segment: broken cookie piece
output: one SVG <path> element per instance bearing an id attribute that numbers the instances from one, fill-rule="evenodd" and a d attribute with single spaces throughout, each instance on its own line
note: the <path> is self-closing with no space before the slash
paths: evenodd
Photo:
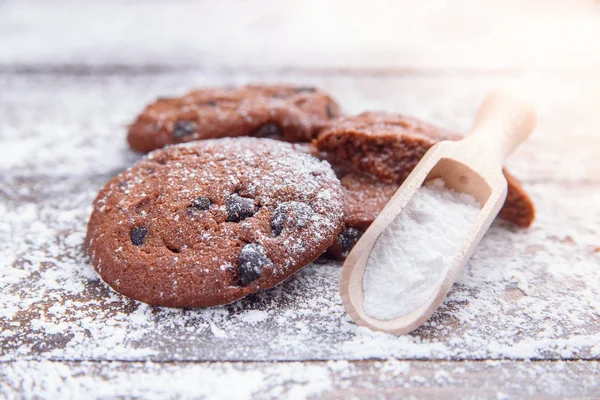
<path id="1" fill-rule="evenodd" d="M 335 170 L 344 190 L 345 204 L 345 232 L 350 228 L 365 229 L 369 226 L 424 155 L 433 145 L 443 140 L 458 140 L 462 137 L 417 119 L 397 114 L 378 112 L 367 112 L 353 117 L 339 118 L 320 134 L 313 142 L 314 148 L 303 147 L 303 150 L 329 161 Z M 534 221 L 535 210 L 531 199 L 523 189 L 520 182 L 505 170 L 508 186 L 508 197 L 498 216 L 518 226 L 527 227 Z M 332 246 L 328 253 L 339 259 L 344 259 L 349 251 L 341 246 L 338 239 L 338 244 Z"/>

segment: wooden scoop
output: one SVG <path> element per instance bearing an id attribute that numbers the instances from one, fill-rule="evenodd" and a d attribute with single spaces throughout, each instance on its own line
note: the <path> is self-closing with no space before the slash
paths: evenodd
<path id="1" fill-rule="evenodd" d="M 461 141 L 444 141 L 432 146 L 352 250 L 343 266 L 340 283 L 340 290 L 343 303 L 348 313 L 356 323 L 373 329 L 396 334 L 405 334 L 421 326 L 435 311 L 459 275 L 464 265 L 504 204 L 507 194 L 507 182 L 502 173 L 503 160 L 531 134 L 537 117 L 531 104 L 505 92 L 496 91 L 490 94 L 483 102 L 478 113 L 471 133 Z M 389 320 L 380 320 L 367 316 L 363 309 L 363 275 L 371 252 L 380 235 L 408 203 L 425 180 L 442 178 L 448 188 L 472 195 L 483 207 L 463 242 L 439 288 L 419 307 L 405 316 Z"/>

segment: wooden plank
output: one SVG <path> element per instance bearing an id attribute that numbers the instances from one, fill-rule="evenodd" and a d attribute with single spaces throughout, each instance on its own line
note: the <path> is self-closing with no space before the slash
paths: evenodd
<path id="1" fill-rule="evenodd" d="M 161 95 L 180 94 L 196 86 L 286 81 L 323 86 L 337 97 L 348 113 L 379 109 L 408 113 L 460 132 L 468 131 L 478 104 L 489 90 L 515 83 L 514 77 L 462 77 L 382 76 L 378 77 L 328 76 L 262 72 L 237 72 L 229 75 L 222 72 L 192 70 L 173 73 L 130 75 L 65 75 L 45 74 L 26 75 L 0 74 L 0 121 L 4 122 L 0 136 L 4 142 L 0 148 L 0 170 L 12 176 L 96 176 L 125 169 L 138 157 L 128 150 L 124 139 L 126 127 L 146 103 Z M 508 162 L 514 173 L 526 182 L 600 183 L 600 161 L 595 152 L 600 146 L 600 135 L 596 134 L 600 121 L 596 105 L 600 103 L 600 77 L 543 75 L 521 76 L 518 80 L 536 105 L 539 116 L 538 127 L 530 139 Z"/>
<path id="2" fill-rule="evenodd" d="M 551 398 L 570 399 L 595 398 L 600 390 L 600 367 L 598 362 L 516 362 L 512 361 L 476 362 L 407 362 L 391 360 L 384 362 L 364 362 L 246 363 L 173 363 L 81 362 L 23 361 L 4 363 L 0 371 L 0 395 L 6 398 L 84 398 L 209 399 L 276 399 L 283 398 L 300 399 L 309 398 L 342 399 L 354 398 L 367 399 L 391 399 L 402 398 L 445 399 L 450 398 L 473 399 Z"/>
<path id="3" fill-rule="evenodd" d="M 35 65 L 131 65 L 227 67 L 243 65 L 252 68 L 340 68 L 355 67 L 382 71 L 399 68 L 435 71 L 458 70 L 582 69 L 594 72 L 600 65 L 600 42 L 592 39 L 600 36 L 598 1 L 588 0 L 568 3 L 559 0 L 522 2 L 517 0 L 499 2 L 467 0 L 448 2 L 432 0 L 416 2 L 378 0 L 368 3 L 338 0 L 325 4 L 317 0 L 285 3 L 271 0 L 210 2 L 166 1 L 106 1 L 87 4 L 75 1 L 61 2 L 50 7 L 40 0 L 32 2 L 5 1 L 0 4 L 0 64 L 4 68 Z"/>

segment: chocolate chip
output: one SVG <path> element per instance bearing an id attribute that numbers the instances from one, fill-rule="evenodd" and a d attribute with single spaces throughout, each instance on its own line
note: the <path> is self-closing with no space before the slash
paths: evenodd
<path id="1" fill-rule="evenodd" d="M 278 139 L 284 136 L 283 129 L 276 123 L 271 121 L 264 124 L 257 129 L 251 136 L 257 137 L 268 138 L 274 138 Z"/>
<path id="2" fill-rule="evenodd" d="M 333 108 L 331 104 L 328 103 L 326 106 L 326 112 L 328 119 L 332 119 L 335 117 L 335 113 Z"/>
<path id="3" fill-rule="evenodd" d="M 284 222 L 287 216 L 287 214 L 278 206 L 273 215 L 271 221 L 271 228 L 274 236 L 278 236 L 280 235 L 282 231 L 284 226 Z"/>
<path id="4" fill-rule="evenodd" d="M 200 196 L 196 198 L 188 208 L 188 211 L 192 212 L 201 211 L 205 211 L 211 208 L 212 203 L 208 198 Z"/>
<path id="5" fill-rule="evenodd" d="M 348 255 L 354 246 L 358 241 L 361 237 L 363 235 L 364 231 L 360 229 L 350 227 L 345 230 L 341 233 L 340 233 L 338 237 L 338 241 L 341 247 L 343 257 L 349 256 Z"/>
<path id="6" fill-rule="evenodd" d="M 238 222 L 254 215 L 256 208 L 254 204 L 254 200 L 249 198 L 245 198 L 240 196 L 236 194 L 231 194 L 226 200 L 226 204 L 225 204 L 228 215 L 227 222 Z"/>
<path id="7" fill-rule="evenodd" d="M 317 89 L 315 87 L 305 86 L 299 86 L 301 87 L 297 87 L 295 90 L 296 93 L 300 93 L 304 92 L 311 93 L 316 92 Z"/>
<path id="8" fill-rule="evenodd" d="M 285 91 L 280 91 L 282 92 L 278 92 L 271 94 L 272 99 L 273 98 L 282 99 L 285 99 L 289 97 L 290 95 L 290 93 Z"/>
<path id="9" fill-rule="evenodd" d="M 241 251 L 238 260 L 238 264 L 240 275 L 240 286 L 246 286 L 261 276 L 262 268 L 265 266 L 272 265 L 272 261 L 267 257 L 262 246 L 258 244 L 251 243 L 245 245 Z"/>
<path id="10" fill-rule="evenodd" d="M 279 203 L 272 216 L 271 221 L 271 228 L 274 236 L 279 236 L 285 227 L 291 227 L 304 228 L 308 223 L 314 214 L 314 212 L 310 206 L 301 202 L 292 202 Z"/>
<path id="11" fill-rule="evenodd" d="M 344 169 L 339 167 L 340 166 L 335 166 L 331 165 L 332 168 L 337 178 L 341 180 L 346 174 L 348 172 Z"/>
<path id="12" fill-rule="evenodd" d="M 132 228 L 130 232 L 130 236 L 132 243 L 136 246 L 140 246 L 144 244 L 144 240 L 148 233 L 148 229 L 146 227 L 142 226 L 140 227 L 136 227 Z"/>
<path id="13" fill-rule="evenodd" d="M 209 106 L 214 107 L 218 106 L 218 101 L 209 101 L 205 103 L 205 104 Z"/>
<path id="14" fill-rule="evenodd" d="M 178 139 L 191 135 L 195 132 L 195 123 L 192 121 L 178 121 L 174 126 L 172 136 L 177 139 Z"/>

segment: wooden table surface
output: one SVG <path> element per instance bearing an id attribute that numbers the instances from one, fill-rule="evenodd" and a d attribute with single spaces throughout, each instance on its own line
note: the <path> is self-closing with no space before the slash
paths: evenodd
<path id="1" fill-rule="evenodd" d="M 600 2 L 590 1 L 475 2 L 309 1 L 297 2 L 237 1 L 35 2 L 0 1 L 0 398 L 400 398 L 598 398 L 600 385 Z M 411 114 L 452 129 L 468 131 L 477 106 L 489 90 L 515 84 L 535 102 L 540 121 L 531 139 L 508 160 L 508 168 L 522 180 L 537 205 L 538 217 L 531 229 L 520 230 L 501 222 L 494 223 L 448 297 L 429 322 L 408 336 L 395 337 L 356 327 L 345 314 L 337 292 L 339 263 L 312 264 L 278 287 L 224 307 L 207 310 L 181 310 L 152 307 L 126 298 L 110 290 L 95 274 L 82 246 L 92 201 L 102 184 L 141 157 L 126 148 L 125 127 L 144 106 L 159 95 L 175 95 L 203 85 L 241 84 L 248 82 L 288 82 L 321 86 L 337 97 L 347 113 L 381 109 Z"/>

